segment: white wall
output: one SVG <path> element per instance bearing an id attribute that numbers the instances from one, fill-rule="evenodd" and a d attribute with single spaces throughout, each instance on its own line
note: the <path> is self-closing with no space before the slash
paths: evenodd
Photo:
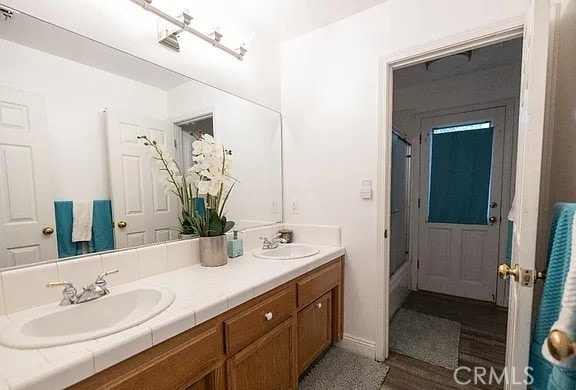
<path id="1" fill-rule="evenodd" d="M 103 110 L 108 107 L 157 118 L 164 119 L 167 114 L 167 95 L 165 91 L 74 62 L 7 41 L 0 40 L 0 52 L 2 56 L 0 63 L 0 85 L 43 95 L 46 101 L 47 116 L 54 194 L 55 200 L 77 200 L 110 199 L 110 193 L 105 124 Z"/>
<path id="2" fill-rule="evenodd" d="M 180 53 L 172 51 L 157 43 L 157 17 L 128 0 L 83 0 L 80 5 L 77 0 L 52 0 L 48 1 L 28 0 L 2 0 L 6 5 L 52 23 L 166 67 L 173 70 L 276 109 L 280 108 L 280 73 L 278 44 L 268 38 L 267 34 L 256 31 L 213 3 L 204 1 L 183 0 L 159 1 L 153 4 L 170 14 L 176 15 L 186 7 L 190 7 L 195 26 L 200 26 L 203 32 L 209 32 L 214 26 L 219 26 L 224 37 L 222 42 L 234 48 L 238 47 L 241 42 L 248 42 L 249 50 L 242 62 L 189 34 L 182 34 Z"/>
<path id="3" fill-rule="evenodd" d="M 394 125 L 411 139 L 419 133 L 417 128 L 410 124 L 406 115 L 415 114 L 450 108 L 491 102 L 510 98 L 518 100 L 520 91 L 520 76 L 521 65 L 519 63 L 502 66 L 445 79 L 394 90 L 394 115 L 393 119 Z"/>
<path id="4" fill-rule="evenodd" d="M 376 279 L 376 200 L 363 200 L 358 196 L 362 178 L 376 180 L 377 167 L 379 58 L 395 52 L 493 23 L 525 13 L 528 1 L 524 0 L 486 0 L 473 2 L 456 0 L 390 0 L 380 5 L 336 23 L 284 43 L 282 50 L 282 110 L 285 121 L 285 198 L 287 203 L 296 198 L 299 202 L 299 215 L 287 214 L 285 219 L 292 223 L 312 223 L 341 225 L 343 229 L 343 242 L 347 249 L 345 317 L 345 333 L 356 339 L 366 340 L 369 347 L 375 339 L 375 300 L 376 283 L 387 283 Z"/>
<path id="5" fill-rule="evenodd" d="M 576 149 L 576 20 L 576 0 L 562 0 L 561 5 L 557 43 L 558 54 L 557 59 L 554 125 L 554 132 L 550 195 L 551 204 L 561 201 L 576 202 Z"/>
<path id="6" fill-rule="evenodd" d="M 214 113 L 214 134 L 217 142 L 232 150 L 232 175 L 238 180 L 227 203 L 227 217 L 238 223 L 242 221 L 274 222 L 282 219 L 282 177 L 280 116 L 278 113 L 198 83 L 191 81 L 168 91 L 168 115 L 170 119 L 189 119 L 210 113 Z M 276 205 L 276 212 L 273 212 L 273 201 Z"/>

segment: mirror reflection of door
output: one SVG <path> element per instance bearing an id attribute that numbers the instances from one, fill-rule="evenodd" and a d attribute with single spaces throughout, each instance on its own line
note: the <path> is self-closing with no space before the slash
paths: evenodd
<path id="1" fill-rule="evenodd" d="M 0 86 L 0 240 L 0 268 L 34 263 L 45 259 L 56 258 L 56 236 L 54 228 L 54 218 L 52 184 L 50 177 L 51 168 L 46 133 L 46 112 L 44 98 L 39 95 Z"/>
<path id="2" fill-rule="evenodd" d="M 495 301 L 497 281 L 495 271 L 499 257 L 501 219 L 506 217 L 502 208 L 504 135 L 506 110 L 504 106 L 490 109 L 472 111 L 459 114 L 423 118 L 421 122 L 422 140 L 422 163 L 420 189 L 420 222 L 418 288 L 424 290 L 487 301 Z"/>
<path id="3" fill-rule="evenodd" d="M 137 137 L 144 134 L 175 156 L 173 123 L 108 109 L 106 115 L 111 188 L 113 204 L 113 214 L 115 222 L 115 241 L 118 248 L 161 242 L 176 238 L 178 234 L 178 206 L 175 197 L 168 194 L 156 178 L 156 172 L 150 158 L 151 151 Z"/>

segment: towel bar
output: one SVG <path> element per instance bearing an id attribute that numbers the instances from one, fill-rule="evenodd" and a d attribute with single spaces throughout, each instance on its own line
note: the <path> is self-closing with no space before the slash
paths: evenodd
<path id="1" fill-rule="evenodd" d="M 565 359 L 573 355 L 576 355 L 576 341 L 571 340 L 566 333 L 558 330 L 554 330 L 549 333 L 548 338 L 548 348 L 551 354 L 555 359 L 560 361 Z"/>

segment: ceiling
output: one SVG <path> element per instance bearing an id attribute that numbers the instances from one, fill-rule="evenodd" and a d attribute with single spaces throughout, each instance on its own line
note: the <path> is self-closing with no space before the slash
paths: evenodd
<path id="1" fill-rule="evenodd" d="M 456 69 L 439 73 L 427 71 L 425 63 L 423 63 L 400 69 L 394 71 L 394 89 L 398 89 L 453 77 L 506 65 L 520 63 L 522 59 L 522 38 L 512 40 L 480 48 L 472 51 L 472 56 L 470 62 Z"/>
<path id="2" fill-rule="evenodd" d="M 220 3 L 221 7 L 261 32 L 269 33 L 275 40 L 286 40 L 326 26 L 382 3 L 387 0 L 241 0 L 220 0 L 216 1 L 212 0 L 211 3 Z M 172 0 L 190 3 L 206 3 L 208 0 Z M 168 2 L 169 0 L 157 0 Z"/>

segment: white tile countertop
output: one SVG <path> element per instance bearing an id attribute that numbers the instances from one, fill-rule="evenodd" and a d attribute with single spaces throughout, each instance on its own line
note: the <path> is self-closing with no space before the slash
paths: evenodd
<path id="1" fill-rule="evenodd" d="M 150 320 L 127 330 L 97 339 L 53 348 L 22 350 L 0 347 L 0 389 L 59 389 L 67 387 L 212 318 L 338 257 L 345 254 L 344 247 L 314 245 L 321 250 L 317 255 L 306 258 L 290 260 L 266 260 L 255 258 L 250 251 L 235 259 L 230 259 L 226 266 L 209 268 L 193 265 L 109 288 L 113 293 L 144 286 L 160 286 L 172 288 L 177 298 L 166 310 Z M 0 329 L 12 321 L 39 308 L 34 308 L 0 316 Z M 58 309 L 58 301 L 40 307 Z"/>

